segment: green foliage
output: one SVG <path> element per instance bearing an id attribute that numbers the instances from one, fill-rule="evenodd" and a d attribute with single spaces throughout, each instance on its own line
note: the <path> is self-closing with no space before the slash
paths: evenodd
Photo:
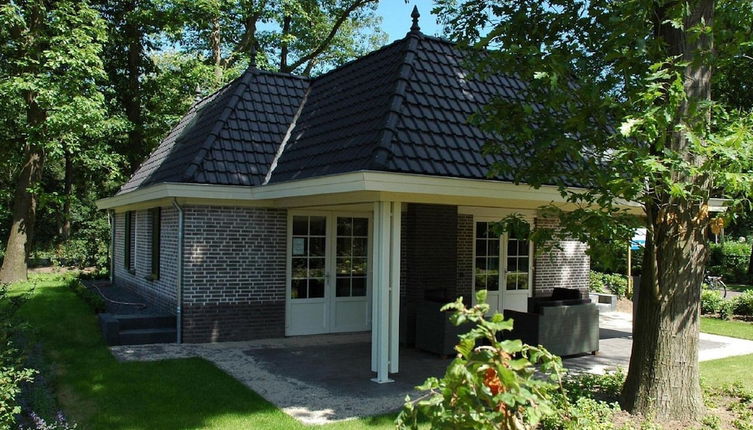
<path id="1" fill-rule="evenodd" d="M 707 289 L 704 288 L 701 292 L 701 313 L 705 315 L 714 314 L 719 313 L 725 301 L 721 294 L 721 292 Z"/>
<path id="2" fill-rule="evenodd" d="M 719 317 L 722 319 L 727 320 L 731 319 L 734 313 L 735 308 L 735 304 L 734 300 L 724 300 L 721 304 L 719 308 Z"/>
<path id="3" fill-rule="evenodd" d="M 707 268 L 707 272 L 717 276 L 722 276 L 725 283 L 746 283 L 750 279 L 748 273 L 748 266 L 751 253 L 751 244 L 731 241 L 727 241 L 720 243 L 714 243 L 710 244 L 710 256 Z"/>
<path id="4" fill-rule="evenodd" d="M 91 308 L 94 313 L 103 313 L 106 309 L 106 302 L 100 295 L 84 286 L 78 278 L 71 278 L 66 281 L 67 286 Z"/>
<path id="5" fill-rule="evenodd" d="M 733 304 L 733 310 L 734 314 L 738 315 L 747 316 L 753 316 L 753 290 L 749 290 L 736 297 L 732 300 Z"/>
<path id="6" fill-rule="evenodd" d="M 619 404 L 615 402 L 609 403 L 592 399 L 587 397 L 580 397 L 571 402 L 564 402 L 558 409 L 557 415 L 545 418 L 541 428 L 545 430 L 606 430 L 615 428 L 613 415 L 620 410 Z"/>
<path id="7" fill-rule="evenodd" d="M 0 283 L 0 430 L 7 430 L 13 428 L 17 415 L 21 413 L 21 408 L 16 397 L 21 393 L 23 383 L 31 381 L 36 372 L 32 369 L 25 368 L 21 354 L 14 344 L 13 337 L 18 333 L 18 322 L 15 317 L 18 310 L 26 298 L 25 296 L 9 297 L 8 292 L 8 286 Z"/>
<path id="8" fill-rule="evenodd" d="M 562 372 L 561 360 L 544 349 L 523 344 L 520 340 L 499 340 L 499 334 L 512 328 L 513 322 L 496 313 L 488 319 L 484 316 L 490 310 L 486 300 L 486 290 L 480 290 L 476 297 L 477 305 L 468 309 L 460 299 L 443 307 L 443 311 L 453 310 L 450 321 L 455 325 L 470 323 L 475 326 L 467 333 L 462 335 L 456 348 L 458 355 L 449 366 L 443 378 L 430 378 L 416 389 L 426 392 L 423 396 L 413 401 L 407 396 L 405 407 L 396 420 L 397 427 L 401 429 L 417 429 L 419 416 L 426 417 L 434 429 L 524 429 L 535 428 L 542 418 L 555 412 L 552 398 L 559 386 Z M 544 377 L 536 376 L 536 365 Z"/>
<path id="9" fill-rule="evenodd" d="M 628 284 L 626 276 L 617 274 L 608 274 L 591 271 L 589 274 L 589 289 L 595 292 L 613 294 L 623 298 L 626 296 Z"/>

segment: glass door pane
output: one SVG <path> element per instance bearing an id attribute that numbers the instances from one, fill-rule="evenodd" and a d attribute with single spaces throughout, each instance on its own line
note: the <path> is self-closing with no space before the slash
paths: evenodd
<path id="1" fill-rule="evenodd" d="M 368 218 L 346 217 L 337 217 L 336 244 L 335 297 L 366 297 L 368 253 Z"/>
<path id="2" fill-rule="evenodd" d="M 325 294 L 325 278 L 326 225 L 326 216 L 293 216 L 291 270 L 291 299 L 323 298 Z"/>

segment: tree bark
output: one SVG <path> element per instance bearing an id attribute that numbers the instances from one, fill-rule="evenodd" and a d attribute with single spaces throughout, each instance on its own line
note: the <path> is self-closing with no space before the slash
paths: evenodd
<path id="1" fill-rule="evenodd" d="M 73 167 L 72 154 L 68 153 L 67 145 L 64 145 L 64 153 L 65 165 L 63 199 L 64 198 L 59 232 L 61 239 L 64 242 L 70 238 L 71 230 L 71 224 L 70 215 L 72 194 L 73 172 Z"/>
<path id="2" fill-rule="evenodd" d="M 135 1 L 131 1 L 126 4 L 126 12 L 124 30 L 125 37 L 127 41 L 127 90 L 123 100 L 126 117 L 131 124 L 131 128 L 128 132 L 129 152 L 137 158 L 129 157 L 130 173 L 134 172 L 141 162 L 142 155 L 145 151 L 144 132 L 144 127 L 142 115 L 141 90 L 140 82 L 143 51 L 142 32 L 135 14 L 137 6 Z"/>
<path id="3" fill-rule="evenodd" d="M 646 205 L 648 230 L 636 317 L 633 326 L 633 344 L 628 374 L 622 395 L 622 406 L 630 411 L 662 420 L 698 421 L 702 416 L 704 407 L 699 381 L 698 346 L 701 284 L 708 255 L 708 250 L 704 233 L 709 221 L 707 204 L 675 197 L 661 190 L 651 192 L 652 203 Z M 699 109 L 699 103 L 710 99 L 711 70 L 698 55 L 700 51 L 712 49 L 710 37 L 691 38 L 685 30 L 674 28 L 662 18 L 663 10 L 657 10 L 659 26 L 656 35 L 666 43 L 669 56 L 681 56 L 688 64 L 685 69 L 685 91 L 687 98 L 678 111 L 677 121 L 703 128 L 710 122 L 709 112 Z M 691 16 L 684 21 L 686 30 L 702 21 L 712 25 L 714 0 L 697 0 L 691 3 Z M 669 133 L 669 148 L 682 155 L 688 163 L 699 165 L 703 160 L 690 154 L 687 133 L 672 127 Z M 681 172 L 674 172 L 672 180 L 683 183 L 691 183 L 698 189 L 709 193 L 709 179 L 702 176 L 691 177 Z"/>
<path id="4" fill-rule="evenodd" d="M 221 29 L 220 16 L 215 16 L 212 21 L 212 31 L 210 37 L 210 42 L 213 58 L 215 80 L 218 85 L 222 83 L 223 79 L 222 54 L 221 49 Z"/>
<path id="5" fill-rule="evenodd" d="M 5 251 L 4 261 L 0 273 L 0 283 L 10 283 L 27 279 L 27 262 L 33 237 L 37 203 L 37 198 L 35 191 L 31 191 L 41 180 L 44 157 L 44 152 L 41 146 L 29 143 L 27 136 L 24 153 L 24 163 L 17 179 L 14 197 L 13 214 L 13 219 Z M 29 92 L 26 96 L 27 108 L 27 118 L 29 125 L 32 129 L 39 128 L 45 120 L 45 113 L 38 105 L 36 101 L 36 94 Z"/>

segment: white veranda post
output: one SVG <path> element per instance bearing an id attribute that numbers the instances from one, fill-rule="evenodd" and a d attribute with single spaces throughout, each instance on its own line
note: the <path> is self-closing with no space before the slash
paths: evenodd
<path id="1" fill-rule="evenodd" d="M 401 202 L 380 201 L 374 203 L 373 263 L 372 328 L 372 351 L 371 370 L 377 373 L 377 377 L 372 380 L 378 383 L 392 382 L 388 377 L 388 373 L 397 373 L 399 369 L 399 326 L 400 280 Z"/>

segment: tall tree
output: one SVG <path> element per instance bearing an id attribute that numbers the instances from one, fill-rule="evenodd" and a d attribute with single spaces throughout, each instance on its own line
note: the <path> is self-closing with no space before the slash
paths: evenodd
<path id="1" fill-rule="evenodd" d="M 560 230 L 533 232 L 534 237 L 574 237 L 589 243 L 595 259 L 600 245 L 609 240 L 627 241 L 635 224 L 625 201 L 638 203 L 644 215 L 640 218 L 648 229 L 630 366 L 622 398 L 624 408 L 661 419 L 698 419 L 703 407 L 698 378 L 698 332 L 700 289 L 708 252 L 704 233 L 710 221 L 708 197 L 750 197 L 753 186 L 753 144 L 750 112 L 729 109 L 710 93 L 714 67 L 739 56 L 753 26 L 752 3 L 727 0 L 558 0 L 544 1 L 440 0 L 436 11 L 444 18 L 451 36 L 469 47 L 469 65 L 481 76 L 502 72 L 525 81 L 525 101 L 496 98 L 475 119 L 479 125 L 499 136 L 486 149 L 501 159 L 515 156 L 521 163 L 497 162 L 491 174 L 502 172 L 531 186 L 556 185 L 564 198 L 578 208 L 571 212 L 548 208 L 560 218 Z M 727 91 L 741 91 L 737 85 Z"/>
<path id="2" fill-rule="evenodd" d="M 14 124 L 18 133 L 14 139 L 2 143 L 17 149 L 21 155 L 21 167 L 16 170 L 12 221 L 0 275 L 0 282 L 10 282 L 26 279 L 27 258 L 33 239 L 41 176 L 47 158 L 61 156 L 63 141 L 76 146 L 82 137 L 95 135 L 103 118 L 103 98 L 95 81 L 103 76 L 100 54 L 102 41 L 105 35 L 103 23 L 96 12 L 86 2 L 27 0 L 0 3 L 0 70 L 5 79 L 0 80 L 0 97 L 4 104 L 20 106 L 22 114 L 19 118 L 16 110 L 1 112 L 3 122 Z"/>

